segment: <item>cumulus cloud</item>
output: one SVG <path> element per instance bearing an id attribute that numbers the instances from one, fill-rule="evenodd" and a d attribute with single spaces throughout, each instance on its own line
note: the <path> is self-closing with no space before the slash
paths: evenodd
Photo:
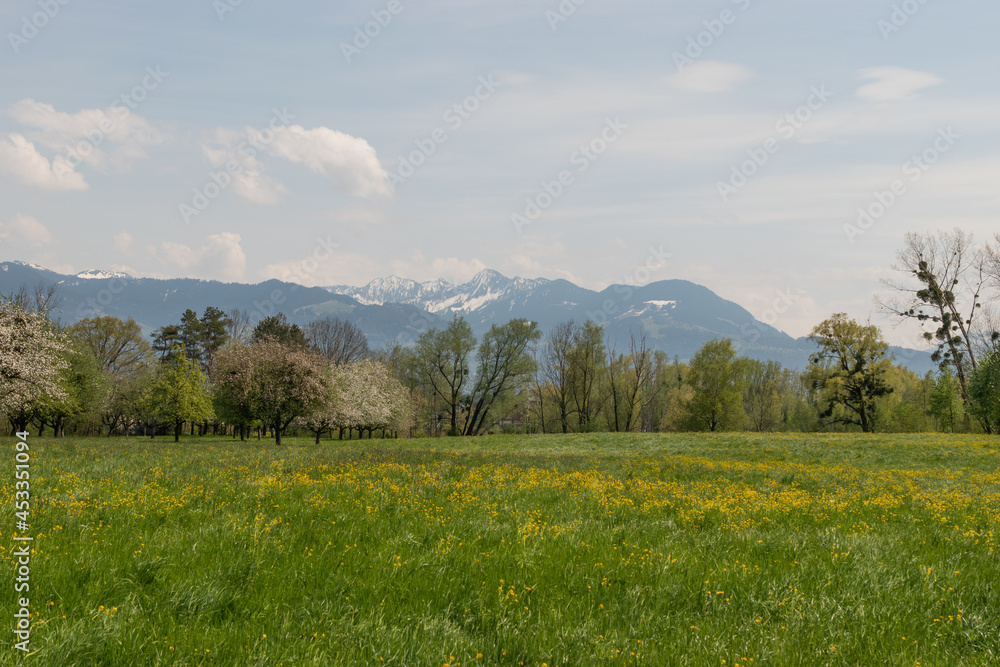
<path id="1" fill-rule="evenodd" d="M 389 195 L 391 191 L 386 181 L 386 173 L 379 163 L 376 152 L 367 141 L 324 127 L 307 130 L 300 126 L 295 125 L 276 129 L 273 140 L 265 148 L 271 154 L 302 165 L 329 178 L 337 189 L 356 196 L 367 197 L 375 195 Z"/>
<path id="2" fill-rule="evenodd" d="M 0 242 L 21 242 L 34 247 L 42 247 L 51 245 L 56 241 L 46 227 L 34 217 L 21 215 L 17 215 L 7 224 L 0 223 Z"/>
<path id="3" fill-rule="evenodd" d="M 196 249 L 183 244 L 171 242 L 163 242 L 156 254 L 164 261 L 183 271 L 185 274 L 201 278 L 233 282 L 239 281 L 244 278 L 246 266 L 246 256 L 240 245 L 241 236 L 233 233 L 221 233 L 207 237 L 204 245 Z"/>
<path id="4" fill-rule="evenodd" d="M 202 145 L 203 155 L 213 167 L 223 169 L 234 162 L 239 168 L 226 170 L 232 180 L 230 186 L 236 194 L 255 203 L 264 204 L 275 204 L 288 192 L 287 188 L 280 182 L 264 173 L 265 167 L 256 156 L 256 150 L 250 150 L 246 148 L 247 135 L 227 128 L 218 128 L 211 142 Z"/>
<path id="5" fill-rule="evenodd" d="M 671 85 L 685 91 L 701 93 L 717 93 L 732 90 L 750 79 L 754 76 L 753 71 L 739 64 L 708 60 L 696 62 L 686 67 L 680 72 L 667 78 L 667 82 Z"/>
<path id="6" fill-rule="evenodd" d="M 6 110 L 6 115 L 28 129 L 22 133 L 12 133 L 0 138 L 0 169 L 11 173 L 23 183 L 48 190 L 84 190 L 88 185 L 77 169 L 82 163 L 103 172 L 113 168 L 120 171 L 126 169 L 135 160 L 147 157 L 145 147 L 164 143 L 168 138 L 166 134 L 129 109 L 119 104 L 103 109 L 85 109 L 73 114 L 57 111 L 53 106 L 28 98 L 15 103 Z M 38 146 L 53 154 L 51 158 L 44 155 Z"/>
<path id="7" fill-rule="evenodd" d="M 111 167 L 121 170 L 127 168 L 132 161 L 148 157 L 143 147 L 162 144 L 167 141 L 168 136 L 149 122 L 125 106 L 115 105 L 102 109 L 85 109 L 73 114 L 57 111 L 53 105 L 38 102 L 32 99 L 24 99 L 9 107 L 7 114 L 20 124 L 35 129 L 28 133 L 32 139 L 42 145 L 68 157 L 72 161 L 78 160 L 103 171 Z"/>
<path id="8" fill-rule="evenodd" d="M 882 102 L 903 101 L 916 99 L 920 90 L 943 83 L 943 79 L 933 74 L 896 67 L 876 67 L 860 71 L 860 78 L 874 81 L 861 87 L 856 91 L 857 98 L 876 103 Z"/>
<path id="9" fill-rule="evenodd" d="M 284 184 L 265 173 L 267 167 L 261 155 L 284 159 L 327 177 L 336 191 L 358 197 L 387 196 L 392 193 L 386 181 L 387 174 L 381 166 L 375 150 L 366 140 L 324 127 L 306 129 L 299 125 L 272 127 L 263 131 L 248 127 L 242 133 L 228 128 L 218 128 L 211 140 L 202 145 L 203 154 L 212 166 L 220 169 L 235 163 L 239 168 L 228 170 L 232 177 L 232 190 L 244 198 L 257 203 L 272 204 L 278 202 L 288 191 Z"/>
<path id="10" fill-rule="evenodd" d="M 22 184 L 47 190 L 86 190 L 88 186 L 83 177 L 63 156 L 57 156 L 51 161 L 40 153 L 32 142 L 28 141 L 22 134 L 12 133 L 5 136 L 0 135 L 0 170 L 11 175 Z"/>

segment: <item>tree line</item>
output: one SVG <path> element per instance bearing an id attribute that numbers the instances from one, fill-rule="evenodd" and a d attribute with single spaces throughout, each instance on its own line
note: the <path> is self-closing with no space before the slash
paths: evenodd
<path id="1" fill-rule="evenodd" d="M 994 308 L 1000 288 L 1000 234 L 994 244 L 976 245 L 970 235 L 959 230 L 935 234 L 907 234 L 895 268 L 900 279 L 886 281 L 894 296 L 878 302 L 883 311 L 921 326 L 940 370 L 921 377 L 894 361 L 880 329 L 837 313 L 815 327 L 809 337 L 817 347 L 804 371 L 787 370 L 777 363 L 740 356 L 732 339 L 710 340 L 686 363 L 649 348 L 641 331 L 623 342 L 606 338 L 604 329 L 593 321 L 560 323 L 543 336 L 536 323 L 521 319 L 494 325 L 478 339 L 465 319 L 455 316 L 445 327 L 424 332 L 412 347 L 393 343 L 382 350 L 370 350 L 364 334 L 352 323 L 328 316 L 298 327 L 280 313 L 255 322 L 247 311 L 206 308 L 202 314 L 187 309 L 178 323 L 159 328 L 147 338 L 136 321 L 98 315 L 65 327 L 51 317 L 59 302 L 55 289 L 43 286 L 0 297 L 0 412 L 16 432 L 34 426 L 39 433 L 67 434 L 226 435 L 243 439 L 267 434 L 279 444 L 286 433 L 336 437 L 479 435 L 492 432 L 791 431 L 998 432 L 1000 426 L 1000 318 Z"/>

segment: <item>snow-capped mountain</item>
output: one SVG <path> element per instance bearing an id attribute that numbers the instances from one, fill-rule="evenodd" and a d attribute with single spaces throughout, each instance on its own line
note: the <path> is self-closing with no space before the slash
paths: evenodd
<path id="1" fill-rule="evenodd" d="M 93 269 L 78 273 L 75 277 L 80 279 L 95 280 L 119 278 L 120 279 L 132 278 L 135 277 L 127 273 L 115 271 Z"/>
<path id="2" fill-rule="evenodd" d="M 319 317 L 334 316 L 354 323 L 368 336 L 370 347 L 378 349 L 391 342 L 411 344 L 426 330 L 445 327 L 452 317 L 463 316 L 478 337 L 491 327 L 519 317 L 534 321 L 545 334 L 559 323 L 592 321 L 602 326 L 610 347 L 626 345 L 631 335 L 643 334 L 649 346 L 685 360 L 710 339 L 726 337 L 732 339 L 741 353 L 755 358 L 775 360 L 790 368 L 804 368 L 814 344 L 804 338 L 796 339 L 760 321 L 742 307 L 715 294 L 707 288 L 684 280 L 665 280 L 641 286 L 613 285 L 599 292 L 580 287 L 565 280 L 510 278 L 491 270 L 482 271 L 465 284 L 455 285 L 443 280 L 420 283 L 395 276 L 373 281 L 363 287 L 309 287 L 273 280 L 253 285 L 189 279 L 132 278 L 118 271 L 87 271 L 74 275 L 65 275 L 20 262 L 0 262 L 0 294 L 16 293 L 23 285 L 29 290 L 38 285 L 54 284 L 61 300 L 57 316 L 65 324 L 103 315 L 135 319 L 147 333 L 161 326 L 176 323 L 187 308 L 200 312 L 210 305 L 224 310 L 245 309 L 254 321 L 282 311 L 290 321 L 303 325 Z M 909 351 L 899 359 L 921 374 L 933 366 L 928 353 Z"/>
<path id="3" fill-rule="evenodd" d="M 325 288 L 332 293 L 351 297 L 366 305 L 403 304 L 416 306 L 431 313 L 467 315 L 498 302 L 523 302 L 535 289 L 553 282 L 545 279 L 508 278 L 496 271 L 487 269 L 480 272 L 467 283 L 456 285 L 441 279 L 422 283 L 394 276 L 375 280 L 362 287 L 344 286 L 333 286 Z"/>

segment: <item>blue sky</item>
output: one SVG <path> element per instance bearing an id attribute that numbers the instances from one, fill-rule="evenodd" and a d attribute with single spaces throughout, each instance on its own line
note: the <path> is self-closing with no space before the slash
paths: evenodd
<path id="1" fill-rule="evenodd" d="M 0 259 L 31 261 L 64 272 L 111 267 L 146 276 L 182 276 L 250 282 L 279 277 L 313 285 L 358 284 L 391 274 L 418 279 L 466 280 L 484 267 L 526 277 L 566 278 L 595 290 L 612 283 L 681 278 L 701 283 L 796 336 L 837 311 L 888 325 L 871 304 L 906 232 L 962 227 L 985 241 L 1000 229 L 998 64 L 995 34 L 1000 5 L 982 0 L 846 0 L 832 4 L 794 0 L 509 0 L 383 0 L 343 3 L 230 0 L 159 3 L 7 0 L 0 13 Z M 912 343 L 915 331 L 886 329 L 893 342 Z M 859 207 L 876 215 L 859 223 Z"/>

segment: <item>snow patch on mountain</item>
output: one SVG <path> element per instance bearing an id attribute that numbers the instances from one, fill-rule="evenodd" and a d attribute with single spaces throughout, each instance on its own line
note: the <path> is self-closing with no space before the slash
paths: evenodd
<path id="1" fill-rule="evenodd" d="M 508 278 L 493 270 L 487 269 L 480 272 L 469 281 L 458 286 L 441 279 L 421 283 L 396 276 L 374 280 L 363 287 L 345 286 L 332 286 L 324 288 L 332 293 L 351 297 L 366 305 L 383 305 L 391 303 L 412 305 L 432 313 L 450 313 L 465 315 L 501 301 L 513 304 L 521 303 L 530 296 L 533 290 L 550 282 L 545 279 Z"/>
<path id="2" fill-rule="evenodd" d="M 122 272 L 92 269 L 78 273 L 75 277 L 79 279 L 83 279 L 87 280 L 96 279 L 130 278 L 134 277 L 129 274 Z"/>
<path id="3" fill-rule="evenodd" d="M 619 318 L 634 317 L 639 317 L 649 315 L 656 315 L 661 314 L 670 317 L 670 313 L 666 311 L 675 309 L 677 305 L 677 301 L 649 300 L 636 305 L 620 315 Z"/>

